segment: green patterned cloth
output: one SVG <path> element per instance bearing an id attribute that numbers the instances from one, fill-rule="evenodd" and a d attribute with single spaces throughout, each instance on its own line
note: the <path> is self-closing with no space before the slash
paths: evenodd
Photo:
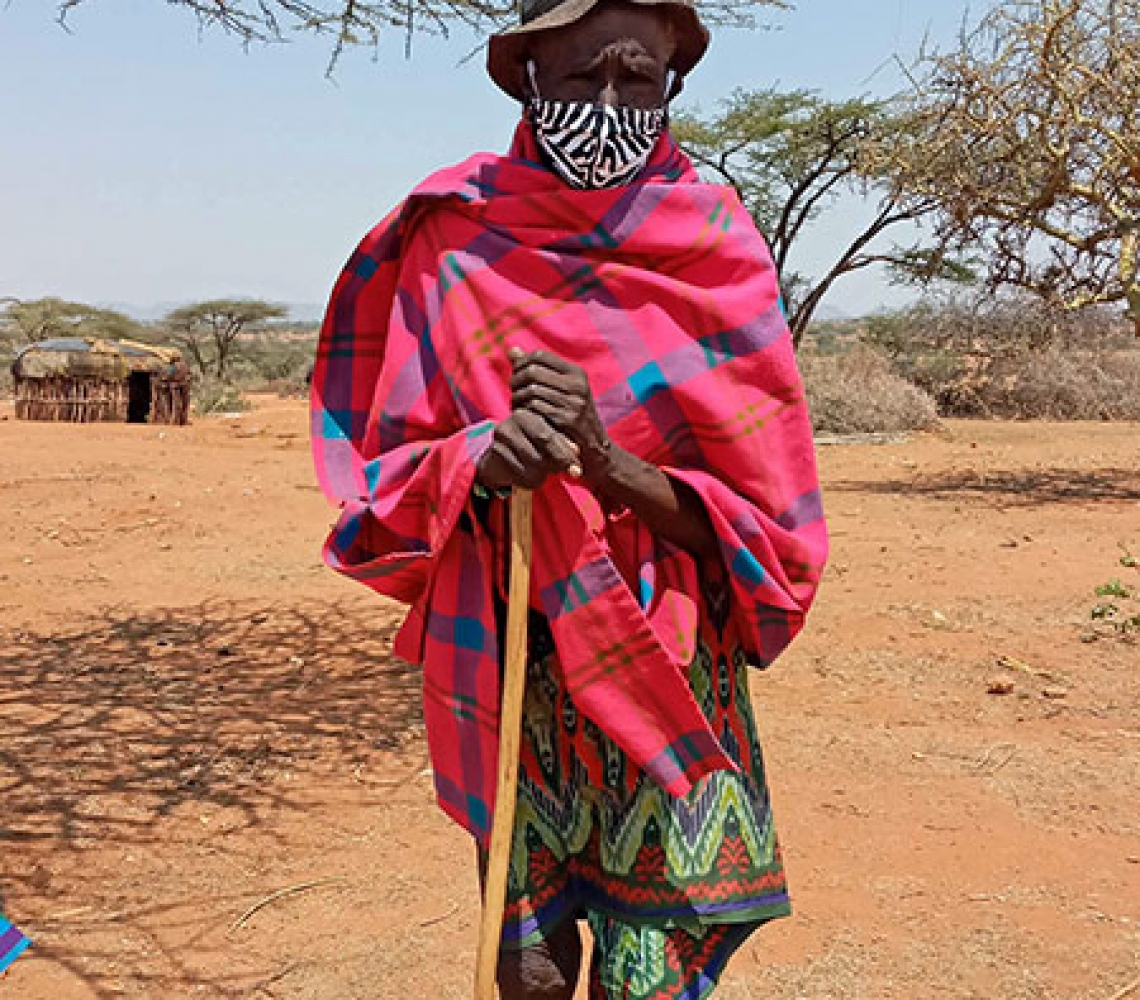
<path id="1" fill-rule="evenodd" d="M 540 616 L 532 616 L 532 642 L 524 714 L 519 793 L 503 945 L 515 949 L 535 945 L 568 918 L 587 918 L 595 940 L 591 997 L 628 1000 L 694 1000 L 707 996 L 732 952 L 758 925 L 791 912 L 780 855 L 769 807 L 763 765 L 748 693 L 748 665 L 734 637 L 724 599 L 706 592 L 698 653 L 689 669 L 689 683 L 705 716 L 741 772 L 714 771 L 684 800 L 675 799 L 633 767 L 623 752 L 577 711 L 562 685 L 554 648 Z"/>

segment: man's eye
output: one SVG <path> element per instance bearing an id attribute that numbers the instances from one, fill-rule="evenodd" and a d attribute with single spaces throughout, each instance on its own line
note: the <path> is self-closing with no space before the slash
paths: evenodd
<path id="1" fill-rule="evenodd" d="M 645 75 L 635 74 L 626 78 L 626 82 L 631 86 L 648 87 L 657 86 L 658 82 L 655 78 Z"/>
<path id="2" fill-rule="evenodd" d="M 629 93 L 638 95 L 657 94 L 662 88 L 662 84 L 647 78 L 641 77 L 632 77 L 622 81 L 622 88 Z"/>

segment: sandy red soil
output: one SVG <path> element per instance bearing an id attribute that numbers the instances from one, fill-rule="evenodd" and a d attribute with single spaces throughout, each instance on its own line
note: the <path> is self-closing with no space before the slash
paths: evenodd
<path id="1" fill-rule="evenodd" d="M 176 428 L 22 424 L 0 405 L 0 908 L 36 940 L 0 982 L 0 997 L 43 1000 L 97 997 L 350 998 L 467 998 L 478 907 L 469 841 L 434 808 L 417 705 L 417 675 L 388 654 L 398 610 L 322 568 L 317 549 L 332 515 L 312 482 L 303 404 L 262 399 L 252 414 Z M 798 912 L 755 936 L 728 970 L 720 997 L 742 998 L 997 998 L 1001 1000 L 1109 1000 L 1140 975 L 1140 647 L 1091 630 L 1096 587 L 1114 578 L 1140 588 L 1140 570 L 1120 563 L 1126 552 L 1140 553 L 1140 425 L 950 424 L 945 433 L 898 444 L 825 447 L 822 462 L 835 541 L 833 565 L 807 633 L 775 668 L 752 683 Z M 1008 695 L 987 693 L 999 676 L 1013 684 Z M 302 886 L 245 916 L 275 891 Z"/>

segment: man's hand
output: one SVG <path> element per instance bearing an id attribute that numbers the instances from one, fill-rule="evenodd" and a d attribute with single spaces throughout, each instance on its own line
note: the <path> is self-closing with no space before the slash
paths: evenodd
<path id="1" fill-rule="evenodd" d="M 612 444 L 598 414 L 587 376 L 582 368 L 545 351 L 526 353 L 517 348 L 510 348 L 509 355 L 514 369 L 511 381 L 512 407 L 516 415 L 526 413 L 537 415 L 562 439 L 576 446 L 580 473 L 591 484 L 601 483 L 607 474 Z"/>
<path id="2" fill-rule="evenodd" d="M 549 475 L 579 470 L 578 450 L 576 445 L 554 429 L 541 417 L 531 412 L 518 410 L 496 426 L 492 445 L 480 462 L 477 475 L 480 483 L 490 489 L 517 488 L 538 489 Z"/>
<path id="3" fill-rule="evenodd" d="M 493 444 L 480 463 L 478 478 L 483 485 L 492 488 L 516 487 L 538 489 L 549 475 L 565 473 L 576 477 L 596 475 L 603 469 L 609 453 L 609 440 L 598 416 L 586 375 L 581 368 L 544 351 L 529 353 L 512 347 L 508 352 L 512 365 L 512 414 L 495 428 Z"/>
<path id="4" fill-rule="evenodd" d="M 628 507 L 649 530 L 695 555 L 714 559 L 719 553 L 719 544 L 704 502 L 691 487 L 612 443 L 602 423 L 584 370 L 545 351 L 527 353 L 512 347 L 508 353 L 512 363 L 512 414 L 496 427 L 493 444 L 480 463 L 478 477 L 483 486 L 538 488 L 549 475 L 563 473 L 581 476 L 600 498 Z"/>

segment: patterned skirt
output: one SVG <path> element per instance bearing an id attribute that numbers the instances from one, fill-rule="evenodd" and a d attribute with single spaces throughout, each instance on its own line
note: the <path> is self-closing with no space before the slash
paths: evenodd
<path id="1" fill-rule="evenodd" d="M 699 650 L 688 672 L 693 693 L 725 749 L 740 766 L 740 773 L 714 772 L 684 800 L 675 799 L 643 775 L 594 724 L 580 715 L 561 682 L 560 670 L 545 621 L 534 615 L 520 766 L 518 805 L 502 947 L 520 949 L 537 944 L 568 918 L 588 919 L 594 938 L 591 997 L 630 1000 L 696 999 L 707 996 L 732 952 L 761 924 L 791 912 L 748 692 L 748 664 L 728 625 L 727 610 L 716 596 L 705 595 Z"/>

